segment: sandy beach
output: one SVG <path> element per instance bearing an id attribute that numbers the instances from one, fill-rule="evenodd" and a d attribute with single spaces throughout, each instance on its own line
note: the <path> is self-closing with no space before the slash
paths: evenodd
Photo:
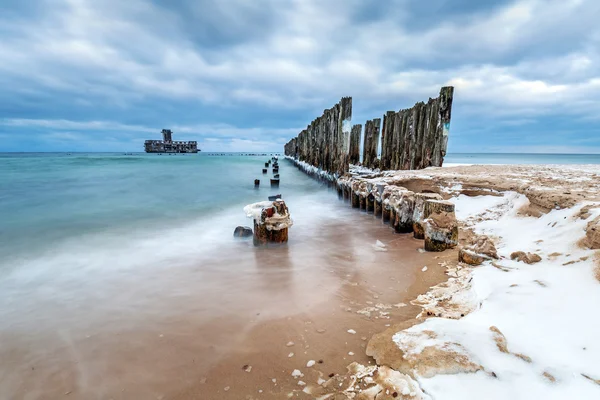
<path id="1" fill-rule="evenodd" d="M 80 295 L 69 300 L 71 306 L 67 309 L 49 302 L 22 316 L 8 315 L 16 323 L 1 333 L 2 391 L 9 398 L 53 399 L 58 398 L 97 399 L 200 399 L 281 398 L 291 394 L 300 398 L 311 398 L 291 375 L 295 369 L 302 370 L 306 386 L 317 386 L 318 379 L 328 379 L 329 374 L 344 374 L 347 364 L 353 361 L 369 363 L 365 350 L 368 339 L 391 324 L 413 319 L 419 310 L 408 301 L 446 278 L 438 263 L 443 258 L 453 258 L 457 255 L 418 252 L 421 242 L 407 236 L 399 236 L 371 215 L 357 213 L 341 204 L 332 219 L 314 220 L 292 209 L 292 215 L 298 217 L 290 244 L 280 248 L 253 248 L 245 241 L 238 241 L 235 254 L 204 260 L 202 265 L 164 265 L 136 275 L 137 284 L 122 275 L 105 286 L 90 281 L 90 289 L 106 291 L 108 297 L 99 305 L 95 296 Z M 323 190 L 322 195 L 337 202 L 334 193 Z M 65 282 L 55 290 L 72 291 Z M 310 359 L 315 361 L 313 368 L 305 368 Z"/>
<path id="2" fill-rule="evenodd" d="M 489 166 L 473 165 L 410 171 L 392 171 L 381 174 L 358 168 L 360 177 L 349 178 L 356 188 L 363 187 L 361 182 L 402 186 L 416 192 L 425 190 L 442 194 L 456 205 L 456 213 L 461 229 L 460 252 L 466 255 L 457 266 L 448 266 L 446 273 L 450 279 L 412 301 L 423 308 L 419 317 L 423 322 L 408 328 L 400 324 L 374 336 L 367 345 L 367 354 L 376 358 L 379 367 L 351 364 L 347 374 L 324 383 L 322 399 L 354 398 L 367 399 L 408 398 L 428 399 L 531 398 L 597 398 L 600 393 L 600 371 L 595 361 L 600 355 L 595 339 L 600 331 L 600 326 L 580 304 L 599 302 L 599 250 L 598 233 L 600 226 L 600 167 L 544 165 L 530 166 Z"/>

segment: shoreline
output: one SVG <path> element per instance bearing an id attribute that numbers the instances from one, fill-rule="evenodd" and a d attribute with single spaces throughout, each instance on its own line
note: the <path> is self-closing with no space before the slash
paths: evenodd
<path id="1" fill-rule="evenodd" d="M 600 393 L 600 370 L 573 354 L 568 362 L 574 365 L 583 362 L 578 371 L 568 371 L 576 378 L 569 380 L 557 366 L 540 367 L 538 358 L 544 358 L 543 351 L 531 351 L 535 359 L 512 348 L 527 352 L 526 340 L 520 340 L 520 327 L 510 326 L 510 318 L 502 317 L 502 308 L 488 313 L 487 320 L 504 319 L 502 330 L 491 324 L 473 334 L 467 322 L 480 316 L 495 288 L 486 275 L 513 273 L 531 275 L 517 260 L 511 260 L 518 251 L 531 251 L 540 258 L 537 273 L 544 279 L 532 279 L 536 288 L 547 288 L 552 275 L 540 265 L 567 279 L 575 279 L 569 275 L 583 273 L 588 282 L 579 282 L 569 288 L 585 287 L 600 300 L 597 284 L 600 280 L 600 247 L 598 235 L 600 228 L 600 165 L 472 165 L 427 169 L 416 171 L 373 171 L 362 168 L 351 168 L 351 174 L 337 179 L 335 184 L 344 198 L 350 190 L 360 196 L 378 194 L 372 188 L 380 184 L 436 192 L 455 202 L 461 227 L 461 250 L 468 254 L 485 256 L 482 266 L 470 266 L 463 263 L 447 270 L 450 280 L 432 288 L 412 302 L 422 307 L 421 322 L 409 328 L 400 324 L 372 337 L 367 348 L 367 354 L 377 360 L 378 367 L 353 364 L 348 366 L 348 374 L 324 382 L 320 399 L 354 398 L 359 392 L 363 399 L 387 398 L 391 392 L 394 398 L 488 398 L 493 391 L 501 393 L 490 398 L 505 398 L 514 393 L 513 384 L 522 395 L 535 393 L 544 398 L 551 398 L 558 393 L 577 393 L 585 399 Z M 508 387 L 501 385 L 507 371 L 486 364 L 503 365 L 497 360 L 507 356 L 533 366 L 538 371 L 534 376 L 521 365 L 514 368 L 527 377 L 513 378 Z M 555 245 L 543 245 L 544 241 L 551 242 L 554 234 L 538 227 L 536 240 L 519 234 L 520 224 L 525 228 L 538 225 L 546 219 L 551 228 L 559 227 L 565 231 Z M 499 248 L 498 262 L 477 252 L 477 248 L 468 245 L 487 234 L 492 235 L 491 242 Z M 497 232 L 504 230 L 523 239 L 512 242 Z M 548 296 L 540 302 L 546 306 L 562 311 Z M 302 169 L 315 174 L 310 166 L 292 160 Z M 536 314 L 532 314 L 528 325 L 535 330 Z M 578 265 L 578 271 L 565 271 L 564 267 Z M 587 329 L 598 334 L 600 330 L 587 323 Z M 513 289 L 525 284 L 521 282 L 506 285 Z M 586 349 L 595 345 L 588 339 Z M 552 251 L 562 247 L 563 253 Z M 552 329 L 543 333 L 551 336 Z M 561 291 L 559 279 L 556 290 Z M 387 379 L 377 379 L 381 374 Z M 465 391 L 463 384 L 471 387 Z M 524 380 L 532 387 L 525 387 Z M 572 333 L 582 335 L 580 330 Z M 597 349 L 593 355 L 600 356 Z"/>

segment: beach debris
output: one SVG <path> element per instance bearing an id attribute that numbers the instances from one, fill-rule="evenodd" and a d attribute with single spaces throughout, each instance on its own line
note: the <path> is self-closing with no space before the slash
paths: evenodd
<path id="1" fill-rule="evenodd" d="M 527 264 L 532 264 L 540 262 L 542 259 L 538 254 L 532 253 L 526 253 L 522 251 L 517 251 L 512 253 L 511 252 L 510 258 L 517 261 L 526 263 Z"/>
<path id="2" fill-rule="evenodd" d="M 294 353 L 292 352 L 288 354 L 288 358 L 290 358 L 294 356 Z"/>
<path id="3" fill-rule="evenodd" d="M 237 238 L 246 238 L 252 236 L 253 234 L 252 228 L 245 226 L 237 226 L 234 231 L 234 232 L 233 236 Z"/>
<path id="4" fill-rule="evenodd" d="M 422 269 L 423 273 L 424 272 L 428 270 L 427 266 L 424 266 Z"/>
<path id="5" fill-rule="evenodd" d="M 291 374 L 293 376 L 291 377 L 298 378 L 303 377 L 304 375 L 300 370 L 296 369 L 294 369 Z"/>
<path id="6" fill-rule="evenodd" d="M 359 399 L 363 400 L 392 399 L 431 400 L 420 388 L 417 382 L 409 376 L 394 370 L 386 366 L 365 366 L 354 361 L 347 367 L 348 373 L 341 375 L 330 374 L 330 379 L 320 384 L 321 387 L 313 395 L 320 395 L 319 399 Z"/>
<path id="7" fill-rule="evenodd" d="M 244 365 L 242 368 L 244 371 L 249 373 L 250 371 L 251 373 L 252 367 L 251 365 L 250 365 Z"/>
<path id="8" fill-rule="evenodd" d="M 352 329 L 350 329 L 346 331 L 348 332 L 347 333 L 355 335 L 353 334 L 356 334 L 356 331 Z"/>
<path id="9" fill-rule="evenodd" d="M 269 169 L 265 168 L 263 170 L 262 168 L 262 173 L 265 174 L 266 174 L 268 170 Z"/>
<path id="10" fill-rule="evenodd" d="M 259 179 L 255 179 L 254 182 L 254 186 L 257 187 L 260 185 L 260 181 Z"/>
<path id="11" fill-rule="evenodd" d="M 300 386 L 304 386 L 307 384 L 301 380 L 299 380 L 297 384 Z"/>
<path id="12" fill-rule="evenodd" d="M 280 179 L 278 178 L 274 178 L 270 179 L 271 188 L 272 187 L 279 187 Z"/>
<path id="13" fill-rule="evenodd" d="M 315 365 L 316 364 L 315 360 L 309 360 L 306 365 L 307 368 L 309 368 Z"/>
<path id="14" fill-rule="evenodd" d="M 289 341 L 286 345 L 288 347 L 294 346 L 294 342 L 293 341 Z"/>
<path id="15" fill-rule="evenodd" d="M 230 390 L 230 386 L 226 386 L 225 388 L 224 386 L 224 391 L 229 391 Z"/>
<path id="16" fill-rule="evenodd" d="M 254 222 L 254 236 L 253 241 L 255 246 L 261 246 L 273 243 L 284 243 L 288 241 L 288 230 L 293 224 L 288 208 L 283 200 L 277 199 L 278 200 L 255 203 L 244 207 L 244 211 L 248 217 L 253 218 Z"/>

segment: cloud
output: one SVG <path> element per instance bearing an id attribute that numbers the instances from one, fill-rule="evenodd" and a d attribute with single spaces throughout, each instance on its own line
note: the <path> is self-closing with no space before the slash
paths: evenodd
<path id="1" fill-rule="evenodd" d="M 272 143 L 267 135 L 291 137 L 342 96 L 353 95 L 355 122 L 363 122 L 391 109 L 396 110 L 437 95 L 440 85 L 451 84 L 456 86 L 452 145 L 463 146 L 470 131 L 486 130 L 492 139 L 502 137 L 504 130 L 489 130 L 490 125 L 505 126 L 513 120 L 535 120 L 523 135 L 546 134 L 539 144 L 546 142 L 555 128 L 543 126 L 544 119 L 559 117 L 579 121 L 571 135 L 585 134 L 585 122 L 595 118 L 600 101 L 599 52 L 600 30 L 595 17 L 600 11 L 600 3 L 594 0 L 531 0 L 481 2 L 432 0 L 425 5 L 412 1 L 312 0 L 202 1 L 130 0 L 33 0 L 24 8 L 22 2 L 9 1 L 0 18 L 0 85 L 0 117 L 3 128 L 25 136 L 35 130 L 153 132 L 167 126 L 185 133 L 242 140 L 234 146 Z M 568 140 L 557 132 L 555 140 Z"/>

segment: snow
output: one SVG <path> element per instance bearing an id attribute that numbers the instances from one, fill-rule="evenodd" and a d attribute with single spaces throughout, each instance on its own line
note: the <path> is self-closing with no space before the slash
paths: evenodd
<path id="1" fill-rule="evenodd" d="M 510 271 L 505 272 L 487 263 L 472 270 L 471 295 L 475 295 L 480 307 L 462 319 L 430 318 L 423 323 L 396 334 L 393 339 L 407 354 L 416 355 L 426 347 L 443 344 L 458 345 L 462 352 L 466 352 L 471 360 L 483 366 L 485 371 L 449 375 L 439 374 L 430 378 L 416 377 L 422 388 L 435 399 L 600 399 L 600 386 L 583 375 L 600 380 L 600 325 L 596 308 L 600 303 L 600 284 L 593 275 L 593 252 L 579 247 L 577 243 L 584 235 L 585 224 L 600 213 L 598 209 L 586 220 L 577 219 L 577 215 L 583 204 L 570 209 L 554 210 L 539 218 L 517 216 L 517 210 L 528 203 L 527 197 L 509 192 L 502 196 L 454 197 L 458 219 L 464 219 L 481 216 L 492 219 L 470 220 L 475 232 L 494 237 L 501 260 L 496 262 Z M 534 252 L 542 257 L 542 261 L 532 265 L 511 261 L 509 255 L 515 251 Z M 494 325 L 505 337 L 509 353 L 500 352 L 490 329 Z M 578 261 L 568 266 L 562 265 L 569 261 Z M 531 358 L 528 363 L 521 355 Z M 554 252 L 562 255 L 549 257 Z M 426 332 L 436 332 L 433 337 Z"/>
<path id="2" fill-rule="evenodd" d="M 261 215 L 262 209 L 266 207 L 270 207 L 274 204 L 273 203 L 272 201 L 262 201 L 245 206 L 243 210 L 246 215 L 248 218 L 252 218 L 255 220 L 259 220 Z"/>

